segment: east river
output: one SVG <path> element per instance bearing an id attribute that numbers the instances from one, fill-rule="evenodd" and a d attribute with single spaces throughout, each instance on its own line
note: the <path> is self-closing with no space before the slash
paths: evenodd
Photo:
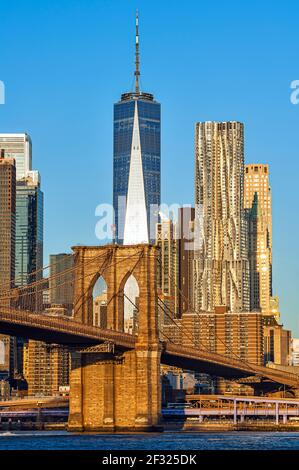
<path id="1" fill-rule="evenodd" d="M 220 433 L 196 432 L 169 432 L 150 434 L 115 434 L 111 435 L 91 434 L 70 434 L 66 432 L 49 431 L 37 432 L 12 432 L 0 432 L 0 450 L 116 450 L 299 450 L 299 432 L 226 432 Z"/>

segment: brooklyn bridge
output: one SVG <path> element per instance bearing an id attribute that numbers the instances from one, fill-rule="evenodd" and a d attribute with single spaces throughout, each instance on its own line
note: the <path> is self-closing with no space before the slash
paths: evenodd
<path id="1" fill-rule="evenodd" d="M 73 246 L 74 266 L 67 271 L 56 275 L 55 282 L 61 285 L 66 282 L 74 282 L 74 308 L 72 317 L 50 315 L 43 312 L 41 298 L 46 279 L 42 276 L 25 286 L 18 288 L 1 289 L 0 298 L 0 333 L 69 346 L 71 357 L 69 431 L 108 431 L 123 430 L 146 431 L 161 429 L 161 364 L 235 380 L 253 380 L 274 390 L 282 386 L 297 396 L 299 391 L 299 377 L 294 374 L 247 362 L 227 351 L 225 355 L 216 354 L 199 344 L 184 345 L 184 331 L 180 343 L 165 334 L 159 313 L 163 307 L 163 299 L 158 295 L 157 278 L 158 248 L 151 245 L 119 246 L 115 245 L 101 246 Z M 136 333 L 131 334 L 124 332 L 124 285 L 133 274 L 139 286 L 138 328 Z M 95 326 L 93 315 L 93 290 L 96 283 L 102 276 L 107 286 L 107 318 L 104 327 Z M 169 318 L 177 328 L 181 328 L 174 318 Z M 65 280 L 71 272 L 73 281 Z"/>

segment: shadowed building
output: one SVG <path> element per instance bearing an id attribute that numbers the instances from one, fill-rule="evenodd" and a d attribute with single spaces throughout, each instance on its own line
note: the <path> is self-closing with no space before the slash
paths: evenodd
<path id="1" fill-rule="evenodd" d="M 74 274 L 72 269 L 74 265 L 74 259 L 72 254 L 60 253 L 62 254 L 54 254 L 49 257 L 50 270 L 49 291 L 49 303 L 51 304 L 60 305 L 66 309 L 68 314 L 71 315 L 73 307 L 74 285 Z"/>

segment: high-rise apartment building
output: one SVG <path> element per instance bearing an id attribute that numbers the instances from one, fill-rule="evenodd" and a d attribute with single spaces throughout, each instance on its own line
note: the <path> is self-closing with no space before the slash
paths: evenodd
<path id="1" fill-rule="evenodd" d="M 176 325 L 173 324 L 165 325 L 163 329 L 168 338 L 179 344 L 183 344 L 186 346 L 195 347 L 222 355 L 231 358 L 237 358 L 252 363 L 262 365 L 264 360 L 263 355 L 263 317 L 261 313 L 257 312 L 226 312 L 224 308 L 216 308 L 215 313 L 202 312 L 200 313 L 188 312 L 183 313 L 181 319 L 176 320 Z"/>
<path id="2" fill-rule="evenodd" d="M 0 160 L 0 268 L 0 292 L 4 292 L 10 289 L 13 285 L 15 270 L 15 232 L 16 210 L 16 174 L 15 163 L 13 159 L 4 159 L 4 152 L 2 152 Z"/>
<path id="3" fill-rule="evenodd" d="M 171 317 L 180 317 L 183 312 L 192 310 L 193 304 L 193 270 L 194 248 L 194 225 L 195 209 L 191 207 L 183 207 L 178 210 L 178 219 L 176 222 L 166 218 L 161 215 L 161 222 L 157 223 L 156 228 L 156 244 L 160 249 L 159 253 L 158 272 L 158 286 L 161 298 L 165 304 L 164 308 Z M 166 321 L 168 315 L 164 315 Z"/>
<path id="4" fill-rule="evenodd" d="M 178 233 L 179 269 L 179 293 L 178 297 L 179 301 L 179 314 L 182 315 L 183 313 L 194 309 L 193 294 L 193 266 L 194 262 L 195 234 L 195 228 L 194 224 L 195 214 L 195 209 L 191 207 L 181 207 L 178 212 Z"/>
<path id="5" fill-rule="evenodd" d="M 5 296 L 5 292 L 9 291 L 13 287 L 15 267 L 15 223 L 16 201 L 16 172 L 14 159 L 6 159 L 4 149 L 0 154 L 0 305 L 8 307 L 11 301 Z M 0 378 L 8 376 L 13 372 L 14 364 L 13 356 L 14 350 L 14 339 L 4 335 L 0 335 Z"/>
<path id="6" fill-rule="evenodd" d="M 130 244 L 147 243 L 155 238 L 155 220 L 157 221 L 158 206 L 160 205 L 160 128 L 161 124 L 160 105 L 154 98 L 152 94 L 140 91 L 139 80 L 140 73 L 139 66 L 139 48 L 138 19 L 137 15 L 136 20 L 135 87 L 135 92 L 121 94 L 121 100 L 114 105 L 114 139 L 113 162 L 113 203 L 115 214 L 115 239 L 117 243 Z M 157 206 L 151 211 L 151 205 Z M 150 225 L 151 215 L 154 220 Z"/>
<path id="7" fill-rule="evenodd" d="M 171 219 L 163 218 L 156 226 L 156 244 L 159 248 L 158 271 L 157 285 L 161 301 L 160 308 L 160 316 L 164 321 L 165 323 L 169 323 L 171 318 L 179 316 L 179 293 L 178 289 L 179 283 L 179 251 L 177 235 L 177 226 Z"/>
<path id="8" fill-rule="evenodd" d="M 249 311 L 250 304 L 249 293 L 249 269 L 247 239 L 247 226 L 244 208 L 244 147 L 243 124 L 238 122 L 203 122 L 196 124 L 195 142 L 196 146 L 196 217 L 199 228 L 199 245 L 195 253 L 194 271 L 195 283 L 195 307 L 197 311 L 213 311 L 216 306 L 225 305 L 231 312 Z"/>
<path id="9" fill-rule="evenodd" d="M 16 179 L 18 180 L 28 176 L 28 175 L 32 169 L 32 145 L 31 140 L 29 135 L 25 133 L 6 133 L 8 134 L 0 133 L 0 151 L 3 150 L 5 151 L 5 158 L 12 158 L 15 160 L 16 170 Z"/>
<path id="10" fill-rule="evenodd" d="M 272 204 L 271 189 L 269 183 L 269 166 L 265 164 L 251 164 L 245 166 L 245 177 L 244 206 L 248 215 L 249 235 L 250 286 L 250 297 L 251 309 L 261 309 L 262 313 L 266 315 L 271 315 L 272 277 Z"/>

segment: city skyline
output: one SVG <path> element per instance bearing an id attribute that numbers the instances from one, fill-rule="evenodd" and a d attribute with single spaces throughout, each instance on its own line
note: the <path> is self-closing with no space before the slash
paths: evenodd
<path id="1" fill-rule="evenodd" d="M 111 103 L 106 107 L 106 99 L 101 110 L 105 124 L 102 128 L 107 134 L 101 136 L 103 141 L 96 139 L 92 140 L 92 158 L 86 157 L 90 143 L 84 148 L 84 142 L 79 139 L 79 148 L 74 151 L 78 157 L 77 169 L 69 167 L 68 177 L 75 182 L 74 186 L 82 185 L 82 177 L 89 175 L 90 181 L 84 188 L 91 191 L 90 203 L 84 198 L 79 202 L 72 191 L 72 183 L 68 187 L 66 202 L 69 206 L 64 205 L 66 222 L 62 222 L 60 210 L 55 215 L 53 210 L 56 197 L 62 194 L 62 180 L 66 173 L 66 168 L 60 167 L 58 172 L 56 168 L 47 167 L 45 161 L 48 149 L 43 152 L 44 143 L 47 144 L 47 139 L 34 118 L 13 118 L 10 114 L 14 98 L 9 92 L 9 80 L 3 76 L 6 85 L 7 105 L 0 107 L 0 122 L 3 132 L 28 132 L 33 140 L 33 152 L 34 166 L 40 170 L 45 182 L 43 189 L 46 195 L 46 202 L 49 206 L 49 211 L 46 210 L 46 235 L 45 239 L 46 253 L 62 252 L 70 249 L 71 244 L 82 243 L 95 243 L 94 227 L 97 220 L 93 215 L 96 205 L 102 202 L 111 201 L 111 158 L 112 152 L 108 153 L 107 146 L 111 146 L 111 119 L 109 119 L 109 110 L 111 113 Z M 283 135 L 274 140 L 278 148 L 274 149 L 272 142 L 275 128 L 267 112 L 266 116 L 270 119 L 263 127 L 264 135 L 257 131 L 253 122 L 254 117 L 261 123 L 265 118 L 260 105 L 252 113 L 251 119 L 244 119 L 244 111 L 239 113 L 235 102 L 232 112 L 227 112 L 226 99 L 218 96 L 218 104 L 216 98 L 212 103 L 212 108 L 216 110 L 216 103 L 218 112 L 209 111 L 211 120 L 230 118 L 229 114 L 233 114 L 233 117 L 245 123 L 245 145 L 251 149 L 250 154 L 246 151 L 245 163 L 261 163 L 270 164 L 271 182 L 274 199 L 273 205 L 274 217 L 273 230 L 274 244 L 273 251 L 274 291 L 281 297 L 281 304 L 282 322 L 294 330 L 294 335 L 298 335 L 298 308 L 296 302 L 296 291 L 295 287 L 297 267 L 292 265 L 297 258 L 296 253 L 297 247 L 293 244 L 295 253 L 288 257 L 283 254 L 288 250 L 283 243 L 285 239 L 281 222 L 277 220 L 278 215 L 288 227 L 296 223 L 290 220 L 292 214 L 285 210 L 286 205 L 295 207 L 296 198 L 290 196 L 290 192 L 281 190 L 285 184 L 281 179 L 285 174 L 291 182 L 293 174 L 284 173 L 287 159 L 284 153 L 284 169 L 279 164 L 278 152 Z M 174 133 L 169 131 L 168 126 L 183 124 L 179 112 L 175 113 L 179 123 L 175 124 L 170 115 L 177 103 L 173 104 L 177 97 L 172 94 L 172 86 L 169 84 L 169 94 L 165 87 L 165 78 L 162 77 L 161 92 L 159 74 L 155 78 L 146 70 L 155 62 L 156 48 L 154 55 L 151 50 L 151 41 L 155 39 L 148 28 L 149 22 L 147 18 L 147 7 L 142 7 L 140 13 L 142 17 L 142 50 L 147 88 L 154 90 L 155 94 L 163 104 L 163 121 L 165 128 L 165 141 L 163 131 L 163 160 L 165 157 L 165 166 L 162 175 L 162 200 L 172 202 L 183 202 L 193 204 L 193 182 L 194 162 L 193 149 L 193 129 L 196 121 L 203 121 L 207 112 L 207 103 L 194 110 L 199 104 L 198 97 L 192 106 L 193 110 L 188 117 L 188 129 L 186 138 L 187 125 L 183 128 L 182 137 L 173 138 Z M 130 70 L 132 65 L 132 33 L 132 10 L 127 13 L 130 20 L 122 30 L 124 41 L 127 45 L 128 55 L 122 58 L 118 56 L 118 48 L 114 49 L 114 58 L 120 59 L 125 69 L 121 71 L 119 81 L 117 76 L 109 80 L 109 100 L 112 95 L 114 102 L 117 95 L 117 90 L 119 86 L 123 89 L 127 74 L 126 70 Z M 290 75 L 281 99 L 285 99 L 285 106 L 289 108 L 288 112 L 293 116 L 293 126 L 295 127 L 299 109 L 291 105 L 289 99 L 289 84 L 296 76 Z M 184 166 L 188 166 L 188 174 L 181 164 L 180 158 L 176 158 L 176 168 L 174 172 L 171 156 L 173 151 L 177 157 L 186 147 L 188 158 L 183 157 Z M 180 196 L 183 201 L 176 201 L 174 197 L 176 190 L 169 187 L 177 184 L 179 171 L 182 171 L 181 181 L 185 184 L 181 185 L 182 192 Z M 51 225 L 55 221 L 61 222 L 62 235 L 59 239 L 54 241 Z M 96 172 L 97 167 L 96 158 L 100 156 L 102 147 L 105 154 L 105 160 L 100 160 L 102 172 L 98 170 L 98 185 L 91 174 Z M 87 121 L 92 124 L 94 132 L 100 132 L 100 123 L 96 129 L 95 114 L 90 121 L 85 117 L 81 116 L 81 121 L 84 131 Z M 227 95 L 231 98 L 240 98 L 240 90 L 231 90 L 230 86 L 237 81 L 233 81 L 225 88 Z M 57 133 L 57 125 L 53 120 L 57 113 L 52 107 L 49 131 Z M 80 162 L 85 162 L 82 156 L 82 151 L 89 164 L 89 172 L 85 174 L 86 168 L 80 170 Z M 76 227 L 78 232 L 70 234 L 67 225 L 69 214 L 76 219 L 75 223 L 71 221 L 70 226 L 73 232 Z M 95 98 L 98 89 L 98 95 L 96 99 L 103 98 L 101 91 L 93 85 L 92 91 Z M 49 147 L 53 153 L 54 162 L 58 163 L 57 157 L 54 153 L 58 149 L 51 144 Z M 68 122 L 65 126 L 65 134 L 72 129 L 72 123 Z M 82 97 L 77 96 L 81 109 L 84 110 Z M 56 170 L 57 184 L 50 183 Z M 284 132 L 285 137 L 290 136 L 292 126 Z M 201 76 L 198 79 L 198 85 L 201 86 L 201 78 L 205 84 L 207 79 Z M 58 156 L 62 157 L 64 145 L 58 151 Z M 179 109 L 183 110 L 181 98 L 179 94 Z M 70 154 L 74 152 L 73 142 L 70 143 Z M 105 181 L 105 189 L 102 194 L 102 181 Z M 192 37 L 194 41 L 196 32 L 192 28 Z M 170 83 L 173 74 L 168 70 Z M 35 101 L 34 94 L 30 93 L 31 100 Z M 188 56 L 188 63 L 192 64 L 192 58 Z M 262 153 L 267 149 L 267 156 L 263 157 Z M 209 90 L 209 98 L 211 98 L 211 89 L 204 87 Z M 58 142 L 63 136 L 58 133 Z M 45 89 L 45 100 L 49 99 Z M 74 132 L 76 132 L 77 121 L 75 121 Z M 285 232 L 290 233 L 292 228 L 288 228 Z M 67 99 L 72 99 L 70 92 Z M 65 159 L 70 163 L 65 152 Z M 247 140 L 247 123 L 249 128 Z M 246 96 L 242 96 L 246 104 Z M 257 115 L 262 114 L 263 120 Z M 36 101 L 34 108 L 38 109 Z M 172 141 L 168 138 L 171 133 Z M 265 136 L 265 143 L 261 138 Z M 57 190 L 57 195 L 52 194 Z M 254 86 L 259 85 L 255 81 Z M 196 118 L 192 115 L 196 112 Z M 76 209 L 72 208 L 74 203 Z M 189 95 L 189 103 L 191 99 Z"/>

